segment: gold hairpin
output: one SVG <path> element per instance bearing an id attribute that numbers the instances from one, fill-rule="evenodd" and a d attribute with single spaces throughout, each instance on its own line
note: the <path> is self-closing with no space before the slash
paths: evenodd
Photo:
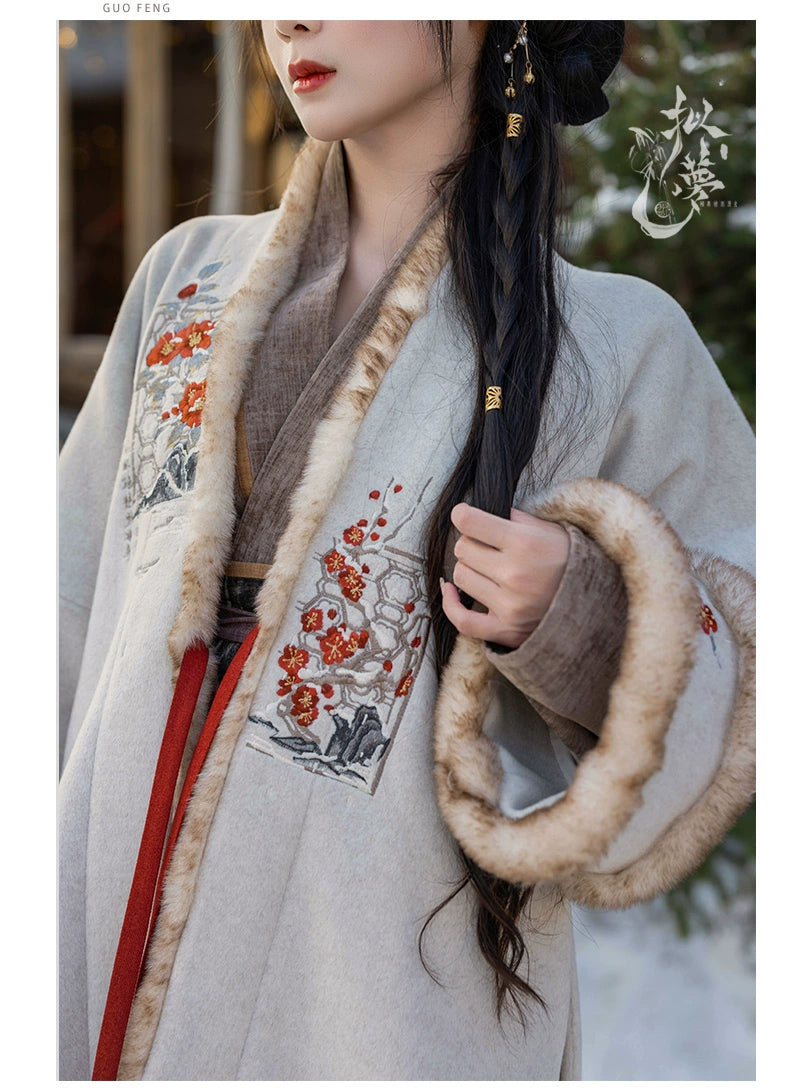
<path id="1" fill-rule="evenodd" d="M 525 53 L 525 73 L 523 78 L 525 83 L 529 85 L 535 82 L 535 77 L 532 70 L 532 66 L 528 50 L 528 34 L 526 21 L 522 25 L 518 40 L 524 45 Z"/>
<path id="2" fill-rule="evenodd" d="M 486 389 L 485 412 L 490 410 L 502 408 L 502 386 L 490 386 Z"/>
<path id="3" fill-rule="evenodd" d="M 535 81 L 528 49 L 528 33 L 527 22 L 523 21 L 513 44 L 503 55 L 504 62 L 511 65 L 511 72 L 506 89 L 506 97 L 514 98 L 516 93 L 512 67 L 516 51 L 519 45 L 523 45 L 525 52 L 525 66 L 524 83 L 531 84 Z"/>

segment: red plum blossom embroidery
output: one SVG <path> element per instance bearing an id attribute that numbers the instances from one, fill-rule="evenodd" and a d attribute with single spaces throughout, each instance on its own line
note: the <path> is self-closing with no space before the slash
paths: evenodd
<path id="1" fill-rule="evenodd" d="M 280 684 L 277 692 L 279 696 L 284 696 L 289 693 L 294 686 L 300 684 L 302 680 L 298 671 L 296 672 L 288 673 L 285 677 L 280 680 Z"/>
<path id="2" fill-rule="evenodd" d="M 182 269 L 174 286 L 165 289 L 154 305 L 135 381 L 135 402 L 133 412 L 134 443 L 124 479 L 127 514 L 131 520 L 143 511 L 178 498 L 191 491 L 195 485 L 206 390 L 205 384 L 215 328 L 225 306 L 224 289 L 217 275 L 227 262 L 220 259 L 203 265 L 185 275 Z"/>
<path id="3" fill-rule="evenodd" d="M 395 691 L 395 696 L 398 697 L 407 695 L 414 681 L 413 672 L 410 670 L 400 681 Z"/>
<path id="4" fill-rule="evenodd" d="M 340 571 L 338 577 L 338 581 L 341 587 L 343 595 L 356 603 L 362 597 L 362 592 L 366 585 L 362 579 L 360 574 L 352 565 L 346 565 Z"/>
<path id="5" fill-rule="evenodd" d="M 334 550 L 324 558 L 327 569 L 331 573 L 336 573 L 345 567 L 346 559 L 344 555 L 335 550 Z M 333 616 L 330 612 L 330 617 Z"/>
<path id="6" fill-rule="evenodd" d="M 211 344 L 210 332 L 216 323 L 209 321 L 195 322 L 175 333 L 181 342 L 181 346 L 178 350 L 183 357 L 187 358 L 192 356 L 196 350 L 208 348 Z"/>
<path id="7" fill-rule="evenodd" d="M 347 643 L 349 656 L 353 654 L 360 649 L 365 647 L 369 638 L 369 634 L 367 630 L 362 630 L 360 633 L 352 632 L 348 638 Z"/>
<path id="8" fill-rule="evenodd" d="M 286 645 L 281 656 L 278 660 L 278 664 L 285 670 L 289 672 L 297 672 L 306 667 L 309 662 L 309 654 L 307 650 L 303 648 L 299 648 L 294 645 Z"/>
<path id="9" fill-rule="evenodd" d="M 309 727 L 317 718 L 319 714 L 318 705 L 319 701 L 317 689 L 307 685 L 302 685 L 295 690 L 292 696 L 292 713 L 301 727 Z"/>
<path id="10" fill-rule="evenodd" d="M 320 609 L 313 609 L 302 614 L 302 631 L 307 633 L 319 631 L 323 628 L 323 611 Z"/>
<path id="11" fill-rule="evenodd" d="M 323 655 L 323 662 L 328 665 L 342 662 L 346 657 L 346 641 L 341 631 L 336 626 L 329 629 L 326 635 L 319 640 L 319 644 Z"/>
<path id="12" fill-rule="evenodd" d="M 325 636 L 319 639 L 319 645 L 323 654 L 323 660 L 325 664 L 330 665 L 342 662 L 350 658 L 361 648 L 365 647 L 369 638 L 369 634 L 365 629 L 360 633 L 353 632 L 347 639 L 340 628 L 333 626 L 328 631 Z"/>
<path id="13" fill-rule="evenodd" d="M 148 367 L 154 366 L 158 364 L 168 364 L 180 351 L 181 343 L 175 331 L 165 331 L 160 337 L 145 359 Z"/>
<path id="14" fill-rule="evenodd" d="M 422 498 L 407 499 L 402 485 L 403 501 L 394 502 L 394 477 L 385 488 L 369 490 L 364 509 L 337 525 L 330 540 L 313 555 L 318 568 L 314 584 L 309 580 L 303 595 L 294 606 L 292 640 L 284 645 L 277 661 L 283 675 L 272 674 L 269 703 L 248 718 L 258 725 L 249 745 L 285 761 L 373 793 L 401 721 L 425 650 L 428 622 L 425 601 L 423 559 L 409 550 L 402 531 L 411 524 Z"/>
<path id="15" fill-rule="evenodd" d="M 199 426 L 202 421 L 202 412 L 205 404 L 206 388 L 206 379 L 198 383 L 188 383 L 183 396 L 176 408 L 181 417 L 182 422 L 192 428 Z"/>
<path id="16" fill-rule="evenodd" d="M 709 606 L 704 604 L 699 607 L 699 617 L 701 626 L 706 635 L 717 632 L 718 626 L 714 616 Z"/>
<path id="17" fill-rule="evenodd" d="M 719 666 L 721 669 L 721 664 L 718 659 L 716 644 L 713 636 L 718 630 L 718 625 L 714 615 L 710 607 L 706 604 L 700 603 L 698 614 L 700 625 L 704 633 L 709 636 L 713 652 Z"/>
<path id="18" fill-rule="evenodd" d="M 353 546 L 356 546 L 360 545 L 364 538 L 364 531 L 357 526 L 353 526 L 346 529 L 343 533 L 344 542 Z"/>

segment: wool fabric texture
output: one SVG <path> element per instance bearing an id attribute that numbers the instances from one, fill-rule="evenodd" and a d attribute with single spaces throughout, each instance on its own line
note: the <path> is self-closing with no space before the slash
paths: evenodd
<path id="1" fill-rule="evenodd" d="M 627 599 L 625 630 L 604 710 L 579 709 L 571 681 L 559 708 L 523 648 L 504 657 L 462 636 L 440 680 L 433 667 L 421 548 L 424 524 L 456 460 L 472 413 L 474 359 L 452 308 L 442 219 L 429 222 L 383 293 L 381 305 L 316 426 L 255 609 L 260 627 L 193 791 L 163 887 L 161 907 L 126 1033 L 119 1079 L 574 1079 L 581 1073 L 571 905 L 625 906 L 668 889 L 701 862 L 752 798 L 753 780 L 753 436 L 697 334 L 673 299 L 637 278 L 581 271 L 557 261 L 567 284 L 566 316 L 587 360 L 593 395 L 583 443 L 563 453 L 561 422 L 573 419 L 576 389 L 567 367 L 558 367 L 536 459 L 553 480 L 539 496 L 522 483 L 515 506 L 575 528 L 615 565 Z M 173 683 L 187 647 L 212 641 L 236 523 L 236 423 L 263 330 L 296 283 L 330 148 L 308 140 L 277 213 L 200 218 L 175 227 L 151 249 L 129 288 L 98 376 L 64 450 L 61 483 L 64 764 L 60 806 L 61 1079 L 88 1079 Z M 429 928 L 426 951 L 441 986 L 422 968 L 415 943 L 420 924 L 457 876 L 456 840 L 483 867 L 510 881 L 537 884 L 527 929 L 530 980 L 548 1006 L 531 1017 L 526 1036 L 495 1019 L 491 978 L 476 944 L 470 891 L 457 896 Z M 558 646 L 573 617 L 556 614 L 541 636 Z M 194 745 L 207 710 L 202 700 L 191 730 Z"/>

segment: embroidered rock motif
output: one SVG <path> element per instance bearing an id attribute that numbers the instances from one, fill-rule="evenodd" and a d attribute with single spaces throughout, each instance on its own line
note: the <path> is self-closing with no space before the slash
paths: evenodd
<path id="1" fill-rule="evenodd" d="M 269 704 L 251 711 L 248 719 L 254 730 L 246 745 L 315 773 L 337 779 L 374 794 L 426 649 L 429 622 L 424 590 L 422 558 L 401 548 L 397 540 L 412 519 L 421 499 L 410 505 L 407 491 L 393 478 L 386 488 L 370 491 L 363 516 L 350 525 L 339 525 L 334 539 L 313 557 L 318 570 L 313 596 L 298 604 L 290 641 L 279 648 L 278 664 L 283 671 Z"/>
<path id="2" fill-rule="evenodd" d="M 213 277 L 226 262 L 216 261 L 202 267 L 195 277 L 178 290 L 175 299 L 160 305 L 154 315 L 136 385 L 135 438 L 132 461 L 126 468 L 127 503 L 130 516 L 181 495 L 194 487 L 202 413 L 206 395 L 206 375 L 216 322 L 225 303 L 214 293 L 218 286 Z"/>

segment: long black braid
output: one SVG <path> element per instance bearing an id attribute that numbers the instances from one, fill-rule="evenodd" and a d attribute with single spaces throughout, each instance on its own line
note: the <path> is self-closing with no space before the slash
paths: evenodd
<path id="1" fill-rule="evenodd" d="M 508 517 L 519 478 L 527 471 L 537 445 L 543 409 L 564 330 L 561 297 L 555 277 L 556 220 L 560 189 L 560 155 L 556 123 L 581 124 L 603 113 L 609 105 L 600 86 L 617 64 L 623 45 L 623 23 L 544 21 L 528 23 L 529 56 L 536 82 L 524 85 L 525 53 L 520 47 L 514 54 L 515 99 L 507 99 L 503 91 L 510 71 L 502 57 L 517 37 L 519 22 L 489 23 L 475 76 L 471 143 L 467 153 L 443 174 L 448 190 L 447 224 L 455 291 L 477 358 L 477 402 L 466 445 L 435 509 L 426 532 L 428 591 L 439 671 L 447 664 L 457 633 L 442 610 L 440 586 L 454 506 L 464 500 L 501 517 Z M 430 914 L 420 934 L 421 958 L 427 926 L 438 911 L 470 882 L 477 897 L 477 937 L 482 954 L 494 971 L 498 1017 L 507 1006 L 525 1024 L 525 1001 L 544 1002 L 528 982 L 528 950 L 519 924 L 532 895 L 532 888 L 515 886 L 485 872 L 459 848 L 465 874 L 453 892 Z M 449 55 L 451 26 L 431 23 L 445 66 Z M 485 413 L 484 390 L 493 384 L 503 389 L 503 409 Z M 523 114 L 520 137 L 506 137 L 506 115 L 511 111 Z"/>
<path id="2" fill-rule="evenodd" d="M 514 55 L 517 98 L 508 101 L 503 91 L 510 71 L 502 60 L 521 27 L 518 21 L 489 22 L 476 71 L 469 149 L 437 176 L 436 184 L 447 188 L 447 228 L 456 298 L 477 357 L 477 401 L 467 442 L 426 528 L 427 581 L 437 667 L 441 672 L 451 654 L 457 633 L 442 610 L 440 587 L 453 507 L 463 500 L 507 518 L 520 477 L 531 474 L 531 460 L 537 446 L 543 410 L 562 339 L 574 348 L 562 320 L 562 302 L 555 276 L 554 253 L 560 186 L 560 158 L 556 124 L 580 125 L 604 113 L 609 105 L 601 87 L 616 65 L 623 48 L 624 26 L 622 22 L 529 21 L 529 54 L 536 82 L 524 86 L 525 53 L 519 48 Z M 423 964 L 423 943 L 430 920 L 469 883 L 477 896 L 477 937 L 481 953 L 494 971 L 497 1016 L 501 1019 L 506 1006 L 526 1025 L 525 1001 L 544 1002 L 528 982 L 529 956 L 522 929 L 533 888 L 506 883 L 483 870 L 459 848 L 464 875 L 449 896 L 429 914 L 418 939 Z M 446 78 L 451 69 L 452 23 L 431 21 L 427 26 L 435 39 Z M 261 63 L 265 51 L 259 22 L 243 23 L 251 58 Z M 503 388 L 502 410 L 484 413 L 485 389 L 492 384 Z M 523 115 L 522 134 L 514 140 L 506 137 L 506 115 L 513 110 Z"/>

